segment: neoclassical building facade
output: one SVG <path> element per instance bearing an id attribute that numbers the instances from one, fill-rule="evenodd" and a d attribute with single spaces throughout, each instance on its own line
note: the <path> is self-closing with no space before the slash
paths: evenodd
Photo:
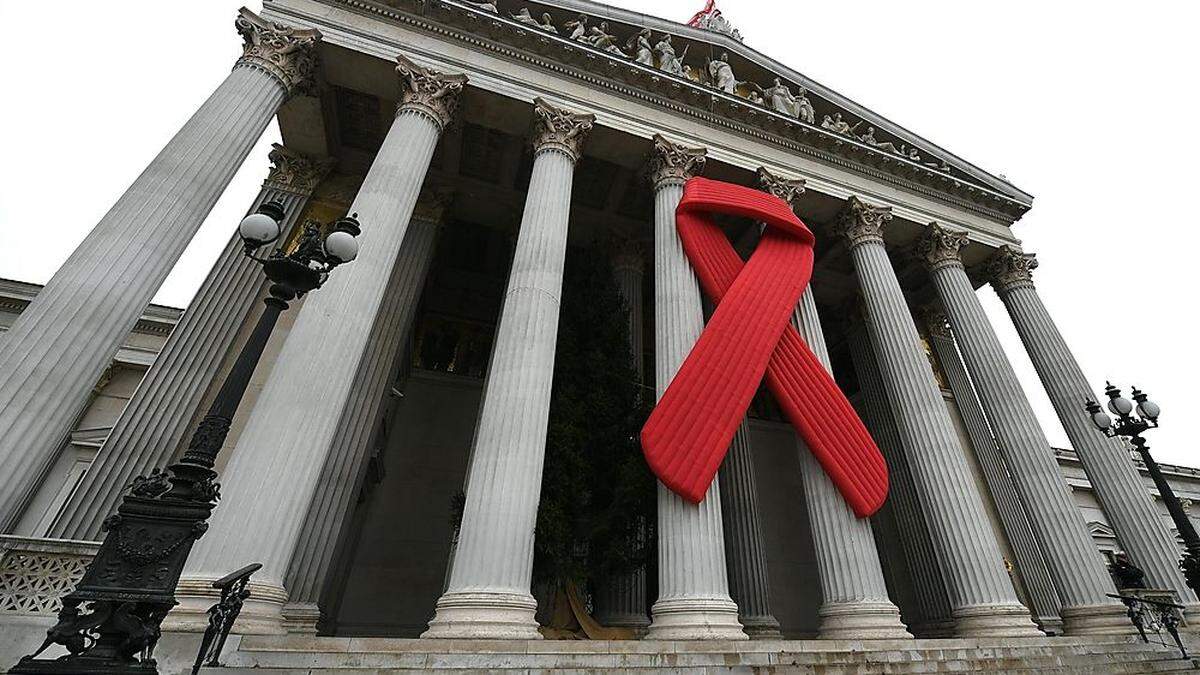
<path id="1" fill-rule="evenodd" d="M 694 506 L 659 485 L 654 567 L 587 590 L 587 611 L 598 623 L 653 640 L 1020 638 L 1129 635 L 1131 628 L 1100 550 L 1123 551 L 1194 620 L 1200 605 L 1178 570 L 1179 545 L 1126 448 L 1094 429 L 1080 406 L 1093 392 L 1034 286 L 1035 261 L 1010 228 L 1032 205 L 1031 195 L 750 48 L 717 12 L 687 26 L 583 0 L 483 3 L 448 0 L 272 0 L 235 20 L 245 48 L 230 73 L 0 338 L 0 530 L 30 542 L 95 542 L 129 482 L 177 458 L 255 322 L 265 283 L 233 237 L 81 475 L 63 492 L 64 449 L 103 374 L 187 244 L 272 118 L 284 138 L 270 155 L 271 172 L 251 209 L 273 199 L 285 204 L 285 230 L 354 213 L 363 225 L 360 256 L 292 310 L 274 334 L 222 452 L 220 505 L 189 559 L 168 630 L 203 631 L 214 580 L 250 562 L 262 563 L 237 630 L 241 633 L 537 640 L 542 617 L 531 573 L 566 252 L 575 247 L 609 259 L 626 307 L 635 370 L 660 396 L 704 327 L 706 306 L 675 229 L 675 212 L 688 179 L 700 175 L 765 190 L 790 204 L 816 236 L 817 263 L 792 322 L 850 398 L 887 459 L 892 491 L 881 513 L 857 519 L 765 391 L 758 396 L 705 500 Z M 1002 299 L 1074 448 L 1053 451 L 977 297 L 987 284 Z M 743 255 L 755 248 L 759 226 L 730 219 L 725 228 Z M 449 505 L 463 491 L 462 522 L 452 525 Z"/>

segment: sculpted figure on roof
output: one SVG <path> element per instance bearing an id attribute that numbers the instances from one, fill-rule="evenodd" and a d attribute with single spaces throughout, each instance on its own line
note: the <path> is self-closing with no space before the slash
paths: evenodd
<path id="1" fill-rule="evenodd" d="M 587 42 L 587 22 L 588 18 L 586 15 L 580 14 L 577 20 L 566 23 L 564 27 L 570 31 L 569 38 L 576 41 Z"/>
<path id="2" fill-rule="evenodd" d="M 541 23 L 532 16 L 528 8 L 523 8 L 516 13 L 512 15 L 513 19 L 522 23 L 553 33 L 558 34 L 558 29 L 554 25 L 549 13 L 543 13 Z"/>
<path id="3" fill-rule="evenodd" d="M 628 58 L 626 54 L 617 46 L 617 41 L 616 37 L 607 33 L 608 27 L 607 22 L 603 21 L 598 25 L 591 28 L 587 36 L 584 40 L 599 49 L 624 57 Z"/>
<path id="4" fill-rule="evenodd" d="M 633 59 L 640 64 L 651 66 L 655 66 L 655 53 L 650 41 L 651 37 L 651 29 L 645 28 L 630 39 L 626 44 L 626 48 L 634 54 Z"/>
<path id="5" fill-rule="evenodd" d="M 654 50 L 657 62 L 656 65 L 661 70 L 673 74 L 683 74 L 683 60 L 686 56 L 688 47 L 685 46 L 683 54 L 677 56 L 671 41 L 671 37 L 668 33 L 655 45 Z"/>
<path id="6" fill-rule="evenodd" d="M 815 122 L 815 111 L 806 96 L 806 90 L 801 87 L 799 95 L 793 94 L 788 86 L 782 82 L 781 78 L 776 77 L 773 86 L 762 91 L 762 95 L 772 110 L 811 124 Z"/>
<path id="7" fill-rule="evenodd" d="M 821 127 L 842 135 L 853 136 L 854 132 L 861 123 L 861 121 L 856 123 L 852 126 L 843 120 L 841 113 L 836 113 L 832 119 L 828 114 L 824 116 Z"/>
<path id="8" fill-rule="evenodd" d="M 714 61 L 710 61 L 708 65 L 708 71 L 712 81 L 712 85 L 723 92 L 731 94 L 735 93 L 738 82 L 729 63 L 729 58 L 727 53 L 722 53 L 719 59 Z"/>
<path id="9" fill-rule="evenodd" d="M 471 5 L 481 10 L 497 14 L 500 12 L 494 2 L 467 2 L 467 4 Z"/>

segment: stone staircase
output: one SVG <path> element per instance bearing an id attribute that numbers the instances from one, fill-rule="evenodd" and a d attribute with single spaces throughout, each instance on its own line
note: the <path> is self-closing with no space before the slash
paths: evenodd
<path id="1" fill-rule="evenodd" d="M 424 672 L 467 673 L 603 673 L 788 673 L 837 674 L 978 672 L 999 673 L 1163 673 L 1200 671 L 1200 660 L 1180 658 L 1178 650 L 1123 637 L 996 639 L 953 639 L 890 641 L 767 640 L 744 642 L 581 641 L 441 641 L 383 638 L 308 638 L 289 636 L 247 636 L 230 639 L 223 661 L 226 667 L 202 669 L 206 675 L 375 675 Z"/>

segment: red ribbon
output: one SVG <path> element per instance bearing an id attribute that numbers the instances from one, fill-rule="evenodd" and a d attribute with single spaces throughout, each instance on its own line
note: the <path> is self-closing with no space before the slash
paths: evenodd
<path id="1" fill-rule="evenodd" d="M 884 502 L 888 488 L 887 463 L 836 382 L 788 321 L 812 274 L 814 237 L 785 201 L 770 194 L 737 185 L 695 177 L 688 182 L 676 213 L 678 234 L 705 293 L 716 305 L 715 312 L 641 431 L 642 447 L 649 466 L 667 487 L 694 504 L 702 501 L 763 377 L 787 417 L 858 517 L 872 515 Z M 768 226 L 750 260 L 744 263 L 709 214 L 723 213 L 762 221 Z"/>

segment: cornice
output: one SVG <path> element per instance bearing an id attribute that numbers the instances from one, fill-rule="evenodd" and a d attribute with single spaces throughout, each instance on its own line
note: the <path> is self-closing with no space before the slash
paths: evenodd
<path id="1" fill-rule="evenodd" d="M 395 0 L 395 7 L 368 0 L 315 0 L 322 4 L 341 7 L 353 13 L 380 19 L 491 52 L 502 57 L 574 79 L 755 139 L 996 221 L 1010 223 L 1026 211 L 1029 205 L 999 192 L 939 172 L 895 154 L 875 148 L 856 139 L 764 109 L 747 100 L 568 39 L 454 0 Z M 334 26 L 329 16 L 318 16 L 286 5 L 272 4 L 272 13 L 320 25 Z M 705 40 L 718 42 L 726 36 L 672 24 L 671 33 L 699 40 L 692 32 L 701 32 Z M 376 34 L 337 24 L 338 29 L 368 40 L 379 38 Z M 937 182 L 937 186 L 920 182 L 917 178 Z"/>

